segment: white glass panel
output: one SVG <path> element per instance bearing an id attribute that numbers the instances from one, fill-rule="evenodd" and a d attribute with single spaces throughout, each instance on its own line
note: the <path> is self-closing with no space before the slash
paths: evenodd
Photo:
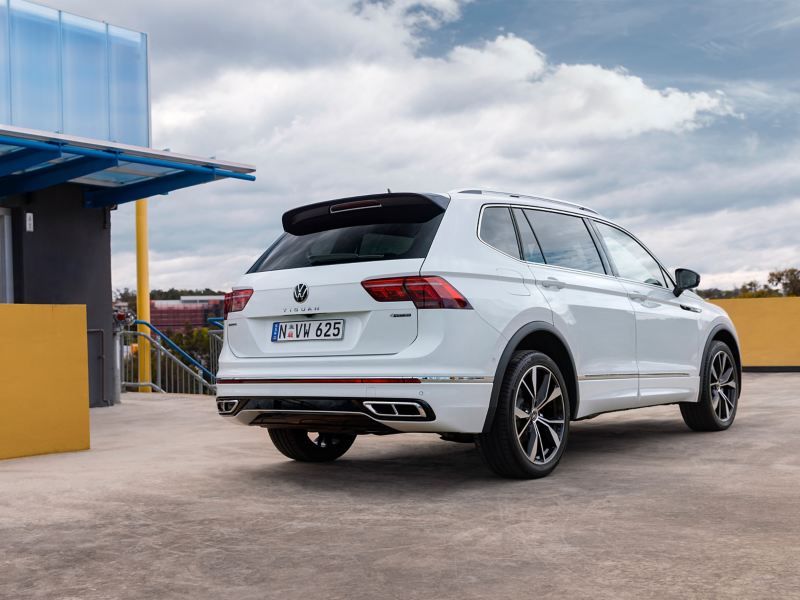
<path id="1" fill-rule="evenodd" d="M 59 36 L 59 12 L 55 10 L 21 0 L 10 0 L 10 27 L 12 114 L 12 125 L 54 131 L 62 131 L 61 108 Z"/>
<path id="2" fill-rule="evenodd" d="M 0 0 L 0 123 L 11 124 L 11 97 L 9 77 L 9 70 L 7 66 L 9 63 L 9 29 L 8 6 L 8 0 Z"/>
<path id="3" fill-rule="evenodd" d="M 62 61 L 64 128 L 65 133 L 95 138 L 109 139 L 108 78 L 108 60 L 106 30 L 106 24 L 62 12 Z"/>
<path id="4" fill-rule="evenodd" d="M 136 145 L 149 146 L 149 100 L 147 84 L 147 44 L 145 35 L 110 25 L 108 29 L 109 41 L 109 48 L 111 140 Z"/>

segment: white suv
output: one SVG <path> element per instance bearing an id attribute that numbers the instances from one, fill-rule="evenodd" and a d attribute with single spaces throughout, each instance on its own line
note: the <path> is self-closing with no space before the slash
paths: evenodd
<path id="1" fill-rule="evenodd" d="M 266 427 L 274 444 L 285 455 L 298 461 L 329 461 L 344 454 L 359 434 L 436 433 L 446 440 L 475 442 L 491 468 L 501 475 L 527 478 L 544 476 L 555 468 L 567 444 L 570 422 L 607 412 L 677 402 L 687 426 L 695 430 L 725 430 L 733 423 L 740 389 L 741 360 L 734 326 L 724 311 L 688 291 L 700 284 L 697 273 L 678 268 L 674 279 L 636 237 L 586 207 L 552 199 L 478 190 L 462 190 L 444 194 L 391 193 L 334 200 L 293 209 L 282 216 L 285 233 L 263 254 L 226 297 L 224 343 L 217 380 L 217 404 L 220 415 L 245 425 Z"/>

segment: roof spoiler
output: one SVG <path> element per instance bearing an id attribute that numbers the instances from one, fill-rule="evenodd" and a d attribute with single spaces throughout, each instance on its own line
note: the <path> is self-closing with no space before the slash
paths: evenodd
<path id="1" fill-rule="evenodd" d="M 282 221 L 284 231 L 294 235 L 301 235 L 345 227 L 361 225 L 389 223 L 423 223 L 443 213 L 449 204 L 449 198 L 438 194 L 398 193 L 377 194 L 344 198 L 308 205 L 293 209 L 283 214 Z"/>

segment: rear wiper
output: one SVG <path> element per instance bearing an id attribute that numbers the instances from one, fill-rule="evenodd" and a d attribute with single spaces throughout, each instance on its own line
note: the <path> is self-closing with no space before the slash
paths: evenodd
<path id="1" fill-rule="evenodd" d="M 381 254 L 369 254 L 347 253 L 330 253 L 332 254 L 314 255 L 308 255 L 307 260 L 312 264 L 317 264 L 338 262 L 347 261 L 370 260 L 378 260 L 384 258 L 385 255 Z"/>

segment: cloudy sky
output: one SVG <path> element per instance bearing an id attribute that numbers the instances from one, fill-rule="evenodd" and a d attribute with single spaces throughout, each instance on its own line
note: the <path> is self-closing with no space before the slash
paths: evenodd
<path id="1" fill-rule="evenodd" d="M 766 275 L 770 269 L 800 265 L 800 5 L 796 0 L 584 0 L 401 0 L 381 2 L 337 0 L 168 0 L 45 0 L 59 8 L 150 33 L 154 147 L 255 164 L 258 182 L 225 181 L 154 198 L 150 204 L 152 287 L 229 287 L 280 232 L 280 214 L 290 207 L 319 200 L 386 190 L 444 191 L 462 187 L 479 187 L 553 196 L 587 204 L 633 229 L 670 267 L 687 266 L 702 272 L 704 285 L 729 286 Z M 114 286 L 133 286 L 135 282 L 133 205 L 125 205 L 113 217 Z"/>

